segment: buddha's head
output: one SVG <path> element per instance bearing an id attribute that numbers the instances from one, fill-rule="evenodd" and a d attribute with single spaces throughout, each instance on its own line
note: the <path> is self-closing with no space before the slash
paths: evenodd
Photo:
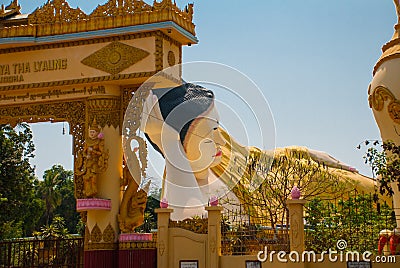
<path id="1" fill-rule="evenodd" d="M 148 124 L 145 128 L 145 132 L 147 137 L 155 149 L 161 153 L 166 159 L 170 158 L 169 152 L 165 141 L 173 139 L 178 139 L 185 153 L 185 158 L 189 161 L 192 171 L 196 174 L 206 170 L 220 163 L 222 155 L 221 147 L 225 143 L 219 132 L 219 116 L 214 103 L 214 95 L 212 91 L 197 85 L 188 83 L 174 88 L 152 90 L 153 97 L 147 99 L 156 102 L 149 117 L 149 122 L 156 117 L 160 117 L 158 121 L 164 121 L 161 123 Z M 159 109 L 159 115 L 154 115 L 157 114 L 157 109 Z M 176 154 L 177 150 L 171 150 Z"/>

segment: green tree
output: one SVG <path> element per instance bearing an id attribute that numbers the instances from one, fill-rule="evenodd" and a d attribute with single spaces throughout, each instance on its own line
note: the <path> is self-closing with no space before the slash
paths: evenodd
<path id="1" fill-rule="evenodd" d="M 150 191 L 147 201 L 146 206 L 145 213 L 149 213 L 151 216 L 151 217 L 155 223 L 155 227 L 153 228 L 156 228 L 157 224 L 157 213 L 154 212 L 155 209 L 160 207 L 161 192 L 161 188 L 157 188 Z"/>
<path id="2" fill-rule="evenodd" d="M 49 169 L 44 172 L 43 181 L 40 181 L 37 188 L 38 195 L 44 200 L 46 209 L 43 218 L 43 224 L 47 226 L 52 222 L 54 215 L 58 215 L 65 219 L 68 224 L 66 226 L 69 232 L 73 233 L 77 231 L 76 229 L 79 219 L 79 215 L 76 211 L 76 201 L 74 195 L 74 191 L 73 172 L 69 170 L 65 170 L 62 165 L 53 165 L 51 169 Z"/>
<path id="3" fill-rule="evenodd" d="M 144 213 L 144 223 L 140 226 L 135 229 L 135 231 L 140 232 L 145 232 L 149 233 L 152 229 L 156 229 L 157 227 L 157 213 L 154 212 L 155 209 L 160 207 L 160 202 L 161 190 L 160 188 L 156 188 L 151 191 L 150 192 L 147 199 L 146 206 Z"/>
<path id="4" fill-rule="evenodd" d="M 52 223 L 49 225 L 42 226 L 38 232 L 34 232 L 35 237 L 42 239 L 48 240 L 49 239 L 59 239 L 71 237 L 66 226 L 64 218 L 59 216 L 55 216 L 52 220 Z"/>
<path id="5" fill-rule="evenodd" d="M 0 203 L 0 239 L 11 236 L 30 235 L 34 229 L 39 216 L 41 215 L 42 207 L 41 201 L 36 199 L 34 195 L 34 186 L 35 180 L 33 168 L 28 161 L 34 157 L 34 146 L 32 140 L 32 134 L 28 124 L 23 123 L 14 128 L 9 125 L 0 125 L 0 192 L 2 199 Z M 9 226 L 13 226 L 19 230 L 13 229 L 9 232 Z"/>
<path id="6" fill-rule="evenodd" d="M 59 206 L 55 208 L 54 213 L 56 215 L 58 215 L 65 219 L 65 226 L 70 233 L 79 233 L 78 226 L 79 226 L 80 216 L 76 209 L 76 199 L 74 195 L 74 187 L 73 172 L 70 170 L 64 170 L 62 166 L 53 166 L 53 168 L 57 168 L 60 169 L 62 179 L 57 189 L 62 197 L 61 202 Z"/>
<path id="7" fill-rule="evenodd" d="M 49 170 L 46 170 L 43 177 L 43 181 L 39 182 L 37 189 L 39 196 L 44 200 L 45 204 L 45 208 L 46 208 L 44 216 L 46 225 L 49 225 L 52 219 L 54 211 L 61 203 L 61 195 L 57 188 L 61 182 L 61 174 L 58 168 L 54 169 L 53 168 Z"/>

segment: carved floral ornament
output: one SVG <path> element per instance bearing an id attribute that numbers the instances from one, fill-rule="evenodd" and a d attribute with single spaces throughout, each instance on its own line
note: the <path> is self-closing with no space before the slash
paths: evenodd
<path id="1" fill-rule="evenodd" d="M 387 107 L 387 113 L 388 111 L 390 117 L 395 123 L 400 124 L 400 102 L 391 91 L 387 88 L 383 86 L 377 86 L 373 91 L 373 92 L 369 97 L 369 106 L 377 111 L 381 111 L 384 109 L 385 103 L 386 102 L 388 102 Z"/>
<path id="2" fill-rule="evenodd" d="M 125 69 L 135 64 L 148 56 L 150 53 L 141 49 L 127 45 L 123 43 L 119 42 L 112 42 L 112 43 L 104 47 L 90 55 L 81 61 L 84 64 L 88 66 L 114 75 L 119 73 Z"/>
<path id="3" fill-rule="evenodd" d="M 191 231 L 195 233 L 202 234 L 207 234 L 208 226 L 208 219 L 199 219 L 195 218 L 197 219 L 185 219 L 181 221 L 174 221 L 170 220 L 169 223 L 169 228 L 180 228 Z"/>
<path id="4" fill-rule="evenodd" d="M 79 7 L 75 9 L 70 7 L 66 0 L 52 0 L 54 1 L 49 1 L 43 6 L 35 10 L 29 17 L 29 23 L 48 23 L 60 21 L 76 21 L 99 17 L 109 16 L 124 15 L 136 13 L 150 12 L 155 12 L 163 10 L 171 10 L 177 12 L 186 19 L 192 20 L 193 16 L 193 4 L 189 4 L 183 11 L 178 8 L 175 2 L 173 4 L 171 0 L 163 0 L 160 2 L 154 1 L 153 6 L 150 5 L 141 0 L 110 0 L 106 3 L 102 5 L 98 5 L 96 9 L 89 15 L 86 15 Z"/>
<path id="5" fill-rule="evenodd" d="M 97 224 L 97 223 L 93 227 L 91 233 L 87 225 L 86 226 L 85 228 L 84 243 L 85 250 L 114 250 L 118 248 L 118 244 L 116 242 L 116 234 L 115 229 L 111 226 L 110 222 L 106 227 L 103 232 L 101 230 Z"/>

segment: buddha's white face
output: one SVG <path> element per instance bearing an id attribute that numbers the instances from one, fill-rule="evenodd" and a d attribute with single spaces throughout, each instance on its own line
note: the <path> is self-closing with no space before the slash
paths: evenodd
<path id="1" fill-rule="evenodd" d="M 217 165 L 221 162 L 222 154 L 221 146 L 225 145 L 225 142 L 220 133 L 218 128 L 219 126 L 219 116 L 214 106 L 213 109 L 206 115 L 196 119 L 190 127 L 185 139 L 184 146 L 186 154 L 192 168 L 193 172 L 200 172 Z"/>

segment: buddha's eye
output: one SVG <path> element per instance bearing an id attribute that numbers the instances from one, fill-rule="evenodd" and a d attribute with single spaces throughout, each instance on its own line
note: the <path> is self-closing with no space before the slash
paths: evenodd
<path id="1" fill-rule="evenodd" d="M 212 143 L 214 141 L 210 139 L 206 139 L 205 141 L 204 139 L 204 143 Z"/>

